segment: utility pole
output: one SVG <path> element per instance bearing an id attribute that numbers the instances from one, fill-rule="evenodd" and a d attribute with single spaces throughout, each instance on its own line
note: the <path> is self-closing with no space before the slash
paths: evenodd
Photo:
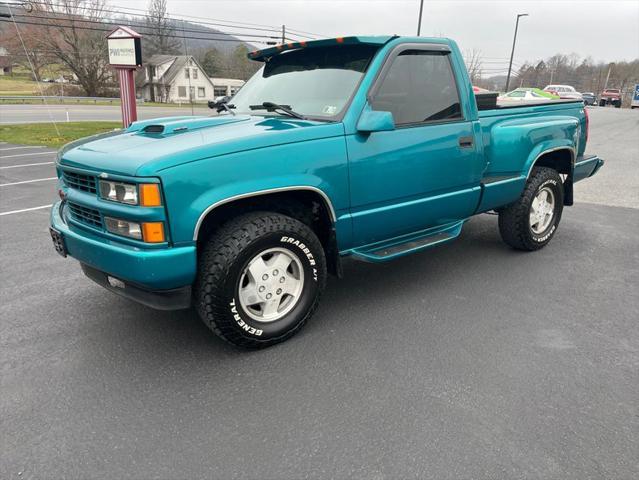
<path id="1" fill-rule="evenodd" d="M 508 92 L 509 85 L 510 81 L 512 66 L 517 36 L 518 29 L 518 25 L 520 17 L 528 16 L 528 14 L 517 14 L 516 22 L 516 26 L 514 36 L 509 65 L 506 83 L 505 91 Z"/>
<path id="2" fill-rule="evenodd" d="M 605 82 L 604 89 L 605 90 L 607 89 L 610 76 L 612 67 L 614 65 L 614 61 L 609 64 L 609 67 L 607 75 Z"/>
<path id="3" fill-rule="evenodd" d="M 286 43 L 286 34 L 285 25 L 282 25 L 282 37 L 281 42 L 282 44 Z"/>
<path id="4" fill-rule="evenodd" d="M 421 30 L 422 19 L 423 7 L 424 0 L 420 0 L 420 4 L 419 15 L 417 31 L 417 36 L 420 36 Z"/>

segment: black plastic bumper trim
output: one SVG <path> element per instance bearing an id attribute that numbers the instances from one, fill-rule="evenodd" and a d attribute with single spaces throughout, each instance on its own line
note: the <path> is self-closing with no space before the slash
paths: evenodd
<path id="1" fill-rule="evenodd" d="M 113 286 L 109 281 L 109 275 L 86 264 L 81 263 L 82 270 L 86 276 L 108 290 L 112 292 L 152 308 L 160 310 L 175 310 L 188 309 L 191 305 L 192 292 L 190 285 L 175 289 L 154 291 L 144 289 L 135 285 L 120 279 L 116 279 L 121 286 Z"/>

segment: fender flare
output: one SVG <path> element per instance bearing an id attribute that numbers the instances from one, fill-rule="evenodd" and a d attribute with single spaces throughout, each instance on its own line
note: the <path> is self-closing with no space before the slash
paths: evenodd
<path id="1" fill-rule="evenodd" d="M 208 214 L 215 209 L 225 204 L 231 203 L 238 200 L 267 194 L 291 191 L 311 191 L 317 193 L 323 198 L 333 224 L 337 221 L 336 213 L 332 202 L 327 194 L 319 188 L 307 185 L 296 185 L 294 186 L 279 187 L 248 192 L 231 196 L 217 201 L 206 208 L 200 215 L 194 229 L 193 237 L 193 241 L 197 241 L 200 228 Z"/>

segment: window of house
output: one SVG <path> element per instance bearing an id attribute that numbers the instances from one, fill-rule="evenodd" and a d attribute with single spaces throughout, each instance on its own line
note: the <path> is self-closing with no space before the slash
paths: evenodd
<path id="1" fill-rule="evenodd" d="M 225 96 L 227 95 L 227 89 L 226 87 L 214 86 L 214 97 Z"/>
<path id="2" fill-rule="evenodd" d="M 184 71 L 185 76 L 183 77 L 187 79 L 190 78 L 189 72 L 189 68 L 185 68 Z"/>
<path id="3" fill-rule="evenodd" d="M 190 88 L 189 86 L 189 97 L 190 99 L 194 99 L 195 97 L 195 87 L 191 86 Z"/>
<path id="4" fill-rule="evenodd" d="M 198 69 L 194 68 L 192 71 L 193 79 L 197 79 L 198 77 Z"/>
<path id="5" fill-rule="evenodd" d="M 372 101 L 372 106 L 374 110 L 391 112 L 397 125 L 415 124 L 425 122 L 458 119 L 462 118 L 460 102 L 453 73 L 448 55 L 437 52 L 418 50 L 407 50 L 401 52 L 393 61 Z"/>
<path id="6" fill-rule="evenodd" d="M 152 80 L 156 75 L 156 68 L 154 65 L 150 65 L 149 68 L 149 76 Z"/>
<path id="7" fill-rule="evenodd" d="M 201 97 L 205 97 L 205 87 L 198 87 L 198 97 L 203 98 Z"/>
<path id="8" fill-rule="evenodd" d="M 183 98 L 186 97 L 186 87 L 184 86 L 178 86 L 178 96 Z"/>

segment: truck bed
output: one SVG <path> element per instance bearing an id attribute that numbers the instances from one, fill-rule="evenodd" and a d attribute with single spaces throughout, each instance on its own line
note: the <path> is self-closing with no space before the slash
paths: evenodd
<path id="1" fill-rule="evenodd" d="M 571 103 L 582 103 L 582 100 L 574 99 L 557 99 L 559 100 L 537 101 L 531 101 L 509 102 L 505 102 L 498 100 L 496 106 L 492 108 L 501 109 L 508 109 L 524 107 L 549 105 Z"/>
<path id="2" fill-rule="evenodd" d="M 481 93 L 475 94 L 478 111 L 482 111 L 500 109 L 514 109 L 523 107 L 549 105 L 555 104 L 583 102 L 582 100 L 572 99 L 559 99 L 543 101 L 520 101 L 516 102 L 508 101 L 499 101 L 497 92 L 487 92 L 485 93 Z"/>

